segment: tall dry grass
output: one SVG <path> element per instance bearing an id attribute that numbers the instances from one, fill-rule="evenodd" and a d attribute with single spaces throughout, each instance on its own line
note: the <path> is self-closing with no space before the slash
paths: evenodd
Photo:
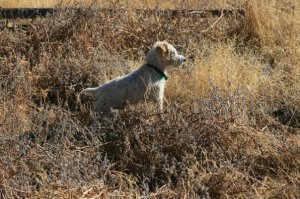
<path id="1" fill-rule="evenodd" d="M 209 1 L 203 0 L 196 1 L 192 0 L 183 1 L 177 0 L 167 0 L 163 1 L 149 0 L 129 0 L 131 1 L 123 0 L 114 1 L 110 0 L 29 0 L 25 1 L 21 0 L 13 0 L 15 1 L 7 0 L 2 0 L 0 6 L 6 8 L 49 8 L 59 6 L 67 6 L 88 7 L 92 5 L 111 8 L 113 7 L 120 8 L 124 7 L 135 8 L 157 8 L 170 9 L 183 8 L 181 7 L 188 8 L 193 8 L 200 7 L 204 8 L 221 7 L 232 7 L 245 2 L 245 0 L 241 1 L 236 0 L 228 2 L 229 1 L 223 0 L 220 1 L 216 0 Z"/>
<path id="2" fill-rule="evenodd" d="M 98 13 L 91 9 L 84 9 L 73 12 L 63 10 L 53 17 L 35 19 L 27 29 L 16 28 L 8 30 L 3 24 L 0 29 L 0 192 L 1 198 L 36 198 L 43 197 L 74 198 L 289 198 L 299 198 L 300 99 L 299 52 L 299 2 L 291 0 L 283 1 L 250 1 L 240 6 L 246 9 L 246 15 L 223 16 L 219 20 L 210 16 L 206 19 L 179 16 L 158 16 L 154 14 L 139 15 L 131 11 L 120 13 Z M 163 116 L 154 114 L 150 104 L 133 105 L 111 119 L 91 112 L 91 100 L 79 94 L 83 87 L 93 86 L 128 72 L 139 66 L 145 53 L 154 41 L 168 39 L 188 58 L 187 64 L 171 71 L 166 90 L 165 111 Z"/>

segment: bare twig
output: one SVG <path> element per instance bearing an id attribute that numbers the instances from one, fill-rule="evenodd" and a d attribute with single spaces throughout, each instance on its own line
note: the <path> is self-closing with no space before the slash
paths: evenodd
<path id="1" fill-rule="evenodd" d="M 222 9 L 221 15 L 213 24 L 212 23 L 210 27 L 206 29 L 201 31 L 201 33 L 203 33 L 207 32 L 212 29 L 213 29 L 215 25 L 219 22 L 224 15 L 224 13 Z"/>

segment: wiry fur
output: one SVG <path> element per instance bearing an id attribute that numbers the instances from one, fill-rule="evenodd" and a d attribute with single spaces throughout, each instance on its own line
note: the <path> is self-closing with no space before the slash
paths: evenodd
<path id="1" fill-rule="evenodd" d="M 87 88 L 82 91 L 82 93 L 95 98 L 94 107 L 97 112 L 109 112 L 111 108 L 117 109 L 122 108 L 128 103 L 134 104 L 144 100 L 150 100 L 156 102 L 158 112 L 163 111 L 163 105 L 164 91 L 166 80 L 155 70 L 148 65 L 149 64 L 153 65 L 162 72 L 166 74 L 167 68 L 171 66 L 177 66 L 181 64 L 185 61 L 185 57 L 178 54 L 176 50 L 172 45 L 165 41 L 160 42 L 156 42 L 153 47 L 146 56 L 144 64 L 134 71 L 124 76 L 118 77 L 105 83 L 104 84 L 94 88 Z"/>

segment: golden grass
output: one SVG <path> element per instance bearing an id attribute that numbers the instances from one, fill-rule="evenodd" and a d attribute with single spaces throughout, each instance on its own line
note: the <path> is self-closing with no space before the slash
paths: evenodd
<path id="1" fill-rule="evenodd" d="M 256 91 L 258 84 L 264 77 L 262 73 L 263 67 L 262 63 L 258 60 L 253 59 L 253 55 L 251 51 L 245 52 L 242 54 L 237 53 L 234 46 L 235 44 L 233 40 L 227 43 L 218 43 L 214 46 L 205 45 L 201 46 L 201 51 L 197 54 L 192 67 L 186 66 L 179 71 L 173 76 L 174 80 L 168 89 L 170 91 L 169 95 L 175 98 L 177 96 L 184 95 L 184 99 L 191 99 L 197 96 L 205 95 L 207 93 L 211 92 L 212 84 L 216 84 L 222 92 L 229 94 L 239 89 Z M 191 71 L 187 74 L 183 72 L 187 70 Z M 185 85 L 181 83 L 185 81 Z"/>

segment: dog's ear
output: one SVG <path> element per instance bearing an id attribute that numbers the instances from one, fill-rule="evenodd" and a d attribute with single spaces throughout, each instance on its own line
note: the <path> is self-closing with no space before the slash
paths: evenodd
<path id="1" fill-rule="evenodd" d="M 161 54 L 168 54 L 169 52 L 167 44 L 163 43 L 162 41 L 161 43 L 157 43 L 156 48 L 157 51 Z"/>

